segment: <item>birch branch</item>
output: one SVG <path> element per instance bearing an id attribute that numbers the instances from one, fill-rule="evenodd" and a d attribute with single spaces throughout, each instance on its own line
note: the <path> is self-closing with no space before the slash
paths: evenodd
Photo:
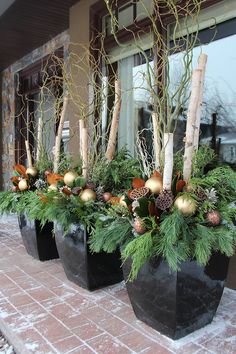
<path id="1" fill-rule="evenodd" d="M 30 149 L 29 142 L 28 140 L 25 140 L 25 144 L 27 157 L 28 163 L 28 167 L 32 167 L 33 166 L 32 161 L 32 157 Z"/>
<path id="2" fill-rule="evenodd" d="M 43 129 L 43 121 L 42 114 L 39 118 L 38 123 L 37 140 L 37 146 L 36 161 L 39 161 L 40 157 L 43 144 L 42 145 Z"/>
<path id="3" fill-rule="evenodd" d="M 199 106 L 200 100 L 199 102 L 200 92 L 202 87 L 201 82 L 202 74 L 202 70 L 197 69 L 192 72 L 192 79 L 191 92 L 189 106 L 187 115 L 186 130 L 185 146 L 184 159 L 183 173 L 183 177 L 186 182 L 190 179 L 192 170 L 192 161 L 194 149 L 193 148 L 193 140 L 196 127 L 196 116 Z"/>
<path id="4" fill-rule="evenodd" d="M 198 150 L 199 139 L 200 125 L 201 116 L 203 97 L 203 93 L 205 76 L 207 60 L 208 56 L 204 53 L 200 55 L 198 61 L 198 69 L 201 70 L 202 70 L 201 85 L 199 99 L 199 104 L 198 109 L 196 115 L 196 128 L 194 133 L 194 137 L 193 141 L 194 151 Z"/>
<path id="5" fill-rule="evenodd" d="M 57 134 L 55 141 L 55 147 L 54 166 L 54 172 L 57 172 L 59 164 L 60 156 L 60 147 L 61 143 L 62 133 L 63 128 L 66 114 L 68 105 L 68 96 L 65 96 L 63 104 L 63 106 L 60 118 Z"/>
<path id="6" fill-rule="evenodd" d="M 83 177 L 87 178 L 88 168 L 88 130 L 85 126 L 83 129 L 82 127 L 82 160 L 83 164 L 82 167 L 82 171 Z"/>
<path id="7" fill-rule="evenodd" d="M 116 147 L 116 141 L 118 132 L 119 122 L 119 118 L 121 106 L 121 94 L 120 81 L 116 79 L 115 84 L 115 99 L 113 115 L 112 120 L 107 148 L 105 156 L 110 162 L 113 158 L 115 153 Z"/>
<path id="8" fill-rule="evenodd" d="M 83 128 L 85 128 L 85 123 L 83 119 L 82 118 L 79 122 L 79 136 L 80 150 L 81 159 L 83 156 L 83 138 L 82 134 L 83 136 L 82 130 L 83 132 Z"/>
<path id="9" fill-rule="evenodd" d="M 163 190 L 165 190 L 170 191 L 172 186 L 173 163 L 173 143 L 174 137 L 173 133 L 165 133 L 164 136 L 164 163 L 163 182 Z"/>
<path id="10" fill-rule="evenodd" d="M 155 159 L 155 168 L 160 171 L 161 161 L 161 143 L 160 130 L 158 124 L 158 117 L 157 113 L 153 112 L 152 114 L 153 132 L 154 149 Z"/>

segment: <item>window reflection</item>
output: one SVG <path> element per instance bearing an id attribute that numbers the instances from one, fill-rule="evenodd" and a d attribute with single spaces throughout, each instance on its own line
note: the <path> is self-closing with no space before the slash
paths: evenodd
<path id="1" fill-rule="evenodd" d="M 193 68 L 197 67 L 197 59 L 202 51 L 208 55 L 201 121 L 200 142 L 209 144 L 219 155 L 220 161 L 230 163 L 236 168 L 236 61 L 236 52 L 232 49 L 236 47 L 236 34 L 210 42 L 210 43 L 197 47 L 193 50 Z M 121 60 L 119 64 L 122 88 L 122 102 L 121 121 L 119 135 L 119 146 L 127 145 L 133 154 L 135 151 L 135 142 L 138 130 L 146 129 L 143 133 L 146 138 L 150 151 L 152 147 L 151 135 L 150 131 L 151 127 L 151 120 L 152 102 L 150 93 L 147 82 L 147 66 L 142 62 L 137 62 L 136 58 L 133 56 L 128 58 Z M 175 134 L 175 149 L 178 150 L 183 146 L 183 140 L 185 132 L 186 118 L 188 103 L 189 88 L 186 88 L 186 101 L 183 105 L 178 121 Z M 178 78 L 183 69 L 182 61 L 183 57 L 183 53 L 178 53 L 170 56 L 170 64 L 171 82 L 172 86 L 178 83 Z M 153 68 L 153 61 L 150 59 L 150 67 Z"/>

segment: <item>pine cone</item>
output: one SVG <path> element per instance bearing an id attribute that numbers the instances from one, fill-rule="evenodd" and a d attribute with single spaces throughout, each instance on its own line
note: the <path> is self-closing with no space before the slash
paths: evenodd
<path id="1" fill-rule="evenodd" d="M 213 188 L 209 189 L 211 190 L 208 189 L 205 191 L 206 195 L 206 200 L 207 198 L 210 202 L 215 203 L 218 201 L 218 198 L 216 190 Z"/>
<path id="2" fill-rule="evenodd" d="M 86 183 L 86 188 L 89 189 L 95 190 L 95 184 L 92 182 L 90 181 Z"/>
<path id="3" fill-rule="evenodd" d="M 200 201 L 203 201 L 207 199 L 207 196 L 204 190 L 200 187 L 198 187 L 195 192 L 195 194 Z"/>
<path id="4" fill-rule="evenodd" d="M 104 202 L 103 193 L 104 195 L 104 188 L 101 186 L 97 186 L 99 187 L 95 188 L 95 191 L 97 196 L 97 200 L 101 202 Z"/>
<path id="5" fill-rule="evenodd" d="M 166 190 L 162 192 L 161 192 L 157 198 L 156 201 L 156 207 L 161 210 L 164 211 L 168 209 L 172 206 L 174 199 L 174 197 L 171 191 L 166 191 Z"/>

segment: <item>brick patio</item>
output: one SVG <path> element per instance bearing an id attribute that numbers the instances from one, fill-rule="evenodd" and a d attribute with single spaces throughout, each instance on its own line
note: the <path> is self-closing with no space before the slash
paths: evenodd
<path id="1" fill-rule="evenodd" d="M 226 289 L 216 316 L 212 324 L 182 339 L 175 342 L 161 335 L 136 319 L 134 315 L 123 283 L 90 293 L 68 281 L 63 271 L 60 260 L 51 261 L 42 263 L 33 259 L 27 254 L 21 241 L 18 225 L 15 217 L 3 217 L 0 221 L 0 328 L 15 347 L 17 353 L 25 354 L 32 353 L 44 354 L 55 353 L 81 353 L 122 354 L 131 353 L 162 354 L 173 353 L 180 354 L 196 353 L 200 354 L 207 353 L 221 354 L 236 353 L 236 292 Z"/>

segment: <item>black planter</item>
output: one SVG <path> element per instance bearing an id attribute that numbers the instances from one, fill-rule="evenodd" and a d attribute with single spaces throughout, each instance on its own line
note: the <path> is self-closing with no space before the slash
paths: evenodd
<path id="1" fill-rule="evenodd" d="M 173 339 L 178 339 L 210 323 L 214 316 L 220 302 L 224 287 L 224 282 L 227 276 L 229 259 L 221 254 L 215 254 L 211 258 L 207 266 L 199 266 L 196 261 L 191 261 L 183 262 L 181 266 L 181 271 L 171 272 L 167 263 L 160 258 L 153 259 L 145 264 L 140 271 L 137 278 L 132 282 L 126 284 L 131 303 L 134 311 L 138 319 L 144 322 L 163 334 Z M 127 261 L 123 267 L 124 278 L 127 279 L 130 269 L 131 262 Z"/>
<path id="2" fill-rule="evenodd" d="M 53 232 L 53 223 L 48 223 L 41 229 L 40 221 L 36 220 L 29 220 L 25 214 L 21 214 L 18 218 L 23 243 L 26 249 L 27 253 L 37 260 L 44 261 L 55 259 L 59 257 L 56 246 L 55 238 Z"/>
<path id="3" fill-rule="evenodd" d="M 68 279 L 78 285 L 89 290 L 94 290 L 99 288 L 117 283 L 123 280 L 123 276 L 120 258 L 120 252 L 115 252 L 111 254 L 104 253 L 104 252 L 91 254 L 87 241 L 89 236 L 85 229 L 80 225 L 75 224 L 71 227 L 70 232 L 65 235 L 59 225 L 55 225 L 56 243 L 61 261 Z"/>

